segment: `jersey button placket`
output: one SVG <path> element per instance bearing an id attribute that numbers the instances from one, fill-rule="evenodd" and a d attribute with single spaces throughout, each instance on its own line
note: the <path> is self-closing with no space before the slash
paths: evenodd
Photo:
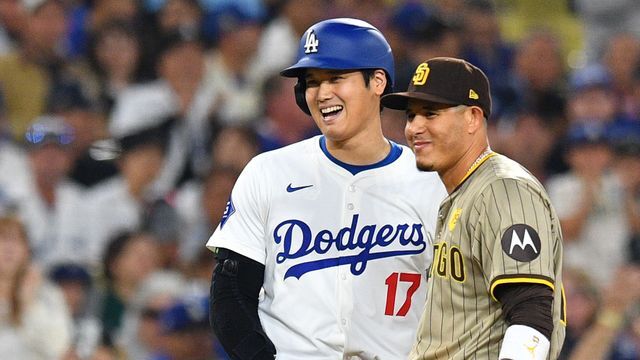
<path id="1" fill-rule="evenodd" d="M 338 310 L 338 315 L 340 319 L 340 329 L 344 332 L 346 332 L 349 318 L 351 309 L 353 305 L 352 284 L 352 277 L 348 273 L 350 268 L 349 265 L 343 265 L 339 267 L 339 275 L 338 273 L 339 281 L 338 285 L 339 291 L 339 296 L 338 294 L 339 302 L 340 306 Z"/>
<path id="2" fill-rule="evenodd" d="M 354 277 L 351 273 L 351 266 L 348 264 L 344 264 L 339 267 L 338 273 L 340 294 L 340 299 L 341 307 L 339 311 L 340 324 L 343 331 L 347 331 L 349 324 L 349 320 L 353 305 L 352 282 Z M 357 211 L 357 188 L 353 183 L 346 186 L 345 199 L 345 221 L 344 226 L 350 226 L 354 215 Z"/>
<path id="3" fill-rule="evenodd" d="M 347 188 L 346 200 L 347 202 L 346 206 L 347 210 L 352 211 L 355 209 L 356 187 L 354 184 L 350 184 Z"/>

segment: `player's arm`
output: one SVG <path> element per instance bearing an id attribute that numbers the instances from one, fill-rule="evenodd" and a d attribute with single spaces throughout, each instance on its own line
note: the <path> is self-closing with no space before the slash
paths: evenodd
<path id="1" fill-rule="evenodd" d="M 529 283 L 502 284 L 496 288 L 494 294 L 502 306 L 503 315 L 509 325 L 503 339 L 499 359 L 519 359 L 523 358 L 536 359 L 546 359 L 548 354 L 553 326 L 552 306 L 553 300 L 553 290 L 546 285 Z"/>
<path id="2" fill-rule="evenodd" d="M 213 273 L 210 295 L 210 323 L 220 342 L 233 359 L 241 360 L 256 359 L 273 359 L 276 352 L 275 347 L 263 330 L 258 315 L 258 296 L 264 281 L 264 265 L 246 257 L 227 249 L 219 248 L 217 254 L 218 264 Z"/>

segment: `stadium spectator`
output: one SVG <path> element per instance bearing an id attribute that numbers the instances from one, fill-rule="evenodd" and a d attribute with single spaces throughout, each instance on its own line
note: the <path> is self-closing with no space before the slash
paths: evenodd
<path id="1" fill-rule="evenodd" d="M 540 113 L 547 113 L 552 117 L 563 113 L 566 100 L 566 68 L 562 58 L 561 45 L 557 35 L 547 31 L 531 32 L 531 34 L 516 44 L 513 64 L 510 70 L 510 90 L 505 90 L 502 94 L 502 107 L 503 119 L 509 120 L 508 114 L 512 114 L 524 109 Z"/>
<path id="2" fill-rule="evenodd" d="M 627 260 L 632 263 L 640 264 L 640 123 L 635 121 L 616 125 L 610 132 L 614 151 L 613 169 L 621 183 L 624 194 L 624 200 L 625 216 L 630 228 L 630 235 L 628 240 L 627 255 Z"/>
<path id="3" fill-rule="evenodd" d="M 17 46 L 18 39 L 18 35 L 23 27 L 25 26 L 25 19 L 23 5 L 18 1 L 4 1 L 0 3 L 0 56 L 7 54 L 14 50 Z"/>
<path id="4" fill-rule="evenodd" d="M 68 145 L 73 164 L 69 172 L 70 179 L 86 188 L 90 187 L 117 174 L 117 167 L 113 161 L 105 160 L 98 160 L 91 156 L 91 148 L 97 140 L 108 137 L 106 125 L 98 104 L 79 87 L 68 85 L 61 88 L 50 96 L 48 108 L 51 113 L 61 117 L 70 126 L 74 136 L 74 141 Z"/>
<path id="5" fill-rule="evenodd" d="M 202 23 L 203 11 L 198 0 L 164 0 L 163 5 L 158 11 L 157 18 L 158 28 L 160 35 L 165 35 L 177 31 L 194 32 L 198 32 L 202 31 Z"/>
<path id="6" fill-rule="evenodd" d="M 602 291 L 602 301 L 596 312 L 595 318 L 592 325 L 584 332 L 577 342 L 568 359 L 572 360 L 593 359 L 605 359 L 609 358 L 613 360 L 636 359 L 632 353 L 630 357 L 624 357 L 621 348 L 614 348 L 617 339 L 622 340 L 619 336 L 625 324 L 625 320 L 640 300 L 640 268 L 636 266 L 623 266 L 615 270 L 615 275 Z M 633 317 L 629 323 L 632 327 L 637 318 Z M 618 351 L 617 358 L 614 351 Z"/>
<path id="7" fill-rule="evenodd" d="M 385 4 L 386 0 L 372 0 L 364 2 L 357 0 L 333 0 L 332 8 L 328 13 L 328 17 L 348 17 L 360 19 L 368 22 L 379 29 L 383 29 L 387 21 L 387 10 Z"/>
<path id="8" fill-rule="evenodd" d="M 637 90 L 639 81 L 638 76 L 638 72 L 640 68 L 640 35 L 632 33 L 619 33 L 611 36 L 608 41 L 601 61 L 611 75 L 612 87 L 617 96 L 620 100 L 621 112 L 627 119 L 640 120 L 640 101 L 635 93 Z"/>
<path id="9" fill-rule="evenodd" d="M 122 330 L 117 340 L 118 346 L 127 359 L 152 359 L 160 353 L 162 349 L 161 339 L 160 318 L 161 313 L 167 309 L 187 292 L 187 283 L 183 276 L 179 273 L 171 271 L 160 270 L 152 273 L 141 283 L 132 300 L 131 305 L 126 308 L 123 319 Z"/>
<path id="10" fill-rule="evenodd" d="M 73 321 L 71 346 L 66 355 L 65 360 L 70 359 L 90 359 L 100 344 L 100 340 L 102 329 L 101 323 L 92 311 L 93 279 L 87 268 L 83 265 L 69 262 L 55 264 L 47 274 L 49 280 L 61 289 L 68 308 Z"/>
<path id="11" fill-rule="evenodd" d="M 183 298 L 161 313 L 160 318 L 160 328 L 162 333 L 163 353 L 165 359 L 172 360 L 223 360 L 228 358 L 214 336 L 209 329 L 208 310 L 208 298 L 204 296 L 183 297 Z"/>
<path id="12" fill-rule="evenodd" d="M 311 25 L 322 19 L 327 8 L 331 5 L 331 1 L 325 0 L 279 0 L 272 3 L 275 8 L 273 18 L 268 21 L 261 34 L 255 56 L 250 67 L 254 73 L 261 77 L 262 81 L 268 77 L 278 74 L 281 69 L 286 67 L 293 62 L 296 56 L 298 41 L 306 29 Z"/>
<path id="13" fill-rule="evenodd" d="M 212 157 L 210 166 L 217 167 L 230 167 L 240 170 L 256 155 L 260 152 L 260 141 L 256 129 L 249 126 L 225 126 L 220 129 L 213 140 L 211 147 L 211 151 Z"/>
<path id="14" fill-rule="evenodd" d="M 259 41 L 263 26 L 260 19 L 251 15 L 238 6 L 230 5 L 215 13 L 212 21 L 215 35 L 214 47 L 207 53 L 205 83 L 212 86 L 209 95 L 213 104 L 211 115 L 218 124 L 231 125 L 247 124 L 254 120 L 258 117 L 261 103 L 259 95 L 263 73 L 258 72 L 251 66 L 256 58 Z"/>
<path id="15" fill-rule="evenodd" d="M 165 122 L 158 124 L 153 123 L 145 127 L 129 129 L 117 138 L 121 151 L 117 160 L 119 175 L 106 180 L 96 185 L 86 193 L 87 219 L 87 228 L 91 229 L 88 234 L 92 248 L 88 258 L 95 263 L 100 257 L 109 239 L 124 231 L 135 231 L 143 228 L 147 220 L 147 211 L 151 205 L 162 199 L 154 194 L 151 187 L 158 175 L 165 160 L 165 149 L 167 145 L 169 123 Z"/>
<path id="16" fill-rule="evenodd" d="M 612 79 L 611 75 L 607 68 L 599 64 L 593 64 L 572 72 L 568 82 L 570 91 L 567 104 L 567 117 L 569 125 L 579 122 L 584 123 L 593 123 L 597 126 L 606 126 L 611 123 L 618 122 L 627 121 L 622 112 L 620 97 L 614 91 Z"/>
<path id="17" fill-rule="evenodd" d="M 3 94 L 4 104 L 13 136 L 20 142 L 32 120 L 45 112 L 49 94 L 54 91 L 62 83 L 75 81 L 64 73 L 69 64 L 65 60 L 62 46 L 66 33 L 67 20 L 63 0 L 34 0 L 32 1 L 21 1 L 26 16 L 24 25 L 19 34 L 19 46 L 13 51 L 0 57 L 0 88 Z"/>
<path id="18" fill-rule="evenodd" d="M 121 93 L 116 102 L 109 127 L 112 135 L 117 137 L 135 129 L 159 123 L 170 118 L 166 157 L 160 173 L 154 182 L 152 190 L 157 196 L 163 196 L 170 192 L 185 180 L 199 173 L 199 166 L 207 161 L 206 145 L 210 132 L 210 117 L 215 105 L 214 86 L 218 86 L 205 79 L 205 55 L 203 46 L 197 33 L 175 32 L 166 35 L 163 39 L 162 51 L 157 60 L 157 67 L 160 77 L 155 81 L 131 87 Z"/>
<path id="19" fill-rule="evenodd" d="M 533 112 L 523 111 L 515 115 L 513 122 L 513 126 L 507 134 L 501 132 L 500 136 L 496 133 L 492 134 L 494 139 L 500 139 L 496 143 L 495 150 L 500 152 L 517 161 L 527 168 L 538 179 L 543 182 L 547 180 L 552 170 L 549 167 L 548 163 L 552 154 L 556 141 L 561 140 L 560 132 L 557 129 L 557 121 L 555 124 L 543 115 Z"/>
<path id="20" fill-rule="evenodd" d="M 561 353 L 559 359 L 568 359 L 576 344 L 582 335 L 593 325 L 601 301 L 600 296 L 600 291 L 590 280 L 588 276 L 584 271 L 567 266 L 563 266 L 563 283 L 565 290 L 567 304 L 572 304 L 567 307 L 567 322 L 565 342 Z"/>
<path id="21" fill-rule="evenodd" d="M 596 0 L 575 0 L 574 4 L 577 14 L 581 21 L 584 34 L 584 49 L 585 57 L 588 62 L 597 61 L 602 55 L 612 35 L 622 32 L 636 33 L 640 33 L 640 9 L 635 1 L 629 0 L 618 0 L 603 2 Z"/>
<path id="22" fill-rule="evenodd" d="M 30 168 L 29 182 L 25 186 L 24 192 L 15 195 L 19 215 L 28 232 L 34 261 L 44 268 L 56 262 L 67 260 L 84 262 L 91 249 L 85 226 L 85 202 L 83 189 L 71 181 L 69 176 L 73 161 L 71 147 L 76 138 L 73 130 L 61 117 L 46 115 L 35 119 L 25 134 L 25 140 Z"/>
<path id="23" fill-rule="evenodd" d="M 183 263 L 188 264 L 198 260 L 197 256 L 201 253 L 203 239 L 207 239 L 219 224 L 226 207 L 231 191 L 240 172 L 239 168 L 226 166 L 219 166 L 213 168 L 204 180 L 187 184 L 181 188 L 176 197 L 176 209 L 180 215 L 183 226 L 182 231 L 183 236 L 180 246 L 180 258 Z"/>
<path id="24" fill-rule="evenodd" d="M 17 144 L 13 142 L 12 135 L 5 133 L 0 130 L 0 215 L 6 215 L 17 210 L 18 203 L 16 194 L 24 194 L 27 190 L 27 184 L 31 182 L 32 176 L 30 172 L 28 158 L 26 152 Z M 0 129 L 1 129 L 5 119 L 1 114 L 0 117 Z"/>
<path id="25" fill-rule="evenodd" d="M 58 359 L 70 348 L 72 321 L 61 291 L 45 279 L 38 267 L 31 260 L 29 241 L 26 231 L 18 219 L 10 217 L 0 217 L 0 354 L 7 359 Z"/>
<path id="26" fill-rule="evenodd" d="M 264 117 L 258 121 L 257 127 L 261 145 L 260 152 L 272 150 L 302 140 L 318 133 L 317 129 L 312 118 L 301 111 L 296 103 L 295 98 L 291 96 L 291 91 L 296 83 L 296 79 L 282 77 L 277 75 L 268 78 L 264 83 L 262 91 L 262 96 L 264 107 Z"/>
<path id="27" fill-rule="evenodd" d="M 112 112 L 117 98 L 127 88 L 143 80 L 142 64 L 143 48 L 139 34 L 131 23 L 121 20 L 115 20 L 106 23 L 92 33 L 88 45 L 89 49 L 86 58 L 92 76 L 85 79 L 98 101 L 98 107 L 102 114 L 108 117 Z"/>
<path id="28" fill-rule="evenodd" d="M 566 155 L 570 171 L 550 178 L 547 182 L 547 188 L 560 220 L 564 237 L 564 265 L 577 268 L 588 274 L 591 281 L 602 291 L 613 279 L 614 271 L 625 263 L 626 244 L 629 234 L 629 226 L 625 218 L 624 195 L 619 179 L 611 170 L 613 152 L 605 128 L 593 123 L 584 124 L 578 123 L 570 127 L 566 140 L 568 147 Z"/>
<path id="29" fill-rule="evenodd" d="M 509 44 L 502 36 L 496 7 L 492 1 L 482 0 L 468 1 L 469 6 L 465 7 L 462 33 L 463 39 L 463 47 L 461 51 L 461 57 L 474 64 L 484 71 L 491 83 L 492 103 L 492 110 L 493 118 L 500 117 L 503 112 L 503 94 L 509 90 L 509 72 L 504 70 L 512 68 L 514 53 L 513 45 Z"/>
<path id="30" fill-rule="evenodd" d="M 395 55 L 397 46 L 400 51 L 395 56 L 400 59 L 395 81 L 396 87 L 406 87 L 417 65 L 425 59 L 441 56 L 459 57 L 462 46 L 461 30 L 457 23 L 447 21 L 439 11 L 438 7 L 429 5 L 416 1 L 399 2 L 388 22 L 394 42 L 391 44 Z"/>
<path id="31" fill-rule="evenodd" d="M 132 303 L 142 283 L 154 272 L 159 269 L 159 258 L 156 244 L 157 240 L 150 234 L 142 232 L 125 232 L 113 238 L 107 245 L 103 259 L 103 266 L 105 285 L 100 296 L 99 315 L 103 325 L 103 335 L 115 344 L 122 328 L 125 311 Z"/>

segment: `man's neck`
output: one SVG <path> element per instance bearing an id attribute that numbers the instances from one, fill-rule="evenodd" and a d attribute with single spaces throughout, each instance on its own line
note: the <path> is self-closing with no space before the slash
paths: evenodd
<path id="1" fill-rule="evenodd" d="M 451 168 L 439 174 L 449 194 L 453 192 L 492 152 L 487 142 L 474 146 L 462 156 L 460 160 Z"/>
<path id="2" fill-rule="evenodd" d="M 345 163 L 352 165 L 367 165 L 374 164 L 384 159 L 390 152 L 391 146 L 388 140 L 383 135 L 381 131 L 379 134 L 368 136 L 359 136 L 343 141 L 336 141 L 326 138 L 326 147 L 330 154 L 337 159 Z"/>

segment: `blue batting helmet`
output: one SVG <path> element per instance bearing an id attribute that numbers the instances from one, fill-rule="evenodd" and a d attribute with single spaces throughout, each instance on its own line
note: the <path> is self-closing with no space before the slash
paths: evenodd
<path id="1" fill-rule="evenodd" d="M 380 69 L 385 71 L 389 82 L 388 91 L 392 89 L 395 76 L 393 54 L 390 46 L 381 32 L 371 24 L 361 20 L 349 18 L 338 18 L 321 21 L 308 28 L 301 38 L 296 63 L 280 72 L 282 76 L 299 78 L 299 82 L 296 88 L 296 100 L 303 111 L 309 114 L 309 110 L 304 99 L 304 82 L 302 78 L 307 68 L 343 70 Z"/>

